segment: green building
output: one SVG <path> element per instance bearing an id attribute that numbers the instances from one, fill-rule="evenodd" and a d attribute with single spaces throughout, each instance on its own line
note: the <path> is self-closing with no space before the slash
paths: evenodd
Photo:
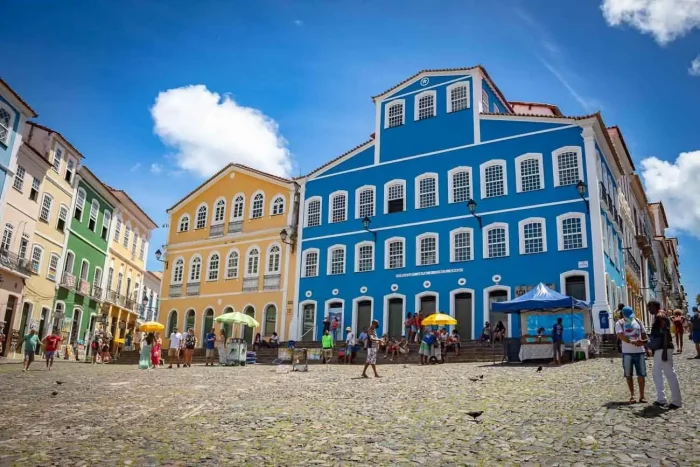
<path id="1" fill-rule="evenodd" d="M 100 308 L 104 297 L 102 286 L 112 217 L 117 200 L 106 186 L 86 167 L 80 167 L 73 199 L 73 210 L 68 234 L 63 271 L 56 296 L 55 311 L 65 313 L 63 332 L 65 341 L 82 343 L 87 335 L 92 335 L 100 318 L 101 312 Z"/>

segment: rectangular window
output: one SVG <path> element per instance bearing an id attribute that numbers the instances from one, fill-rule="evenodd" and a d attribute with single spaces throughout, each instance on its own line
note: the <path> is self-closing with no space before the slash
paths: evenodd
<path id="1" fill-rule="evenodd" d="M 139 259 L 142 260 L 143 260 L 145 253 L 145 246 L 146 242 L 145 238 L 142 238 L 140 244 Z"/>
<path id="2" fill-rule="evenodd" d="M 544 251 L 542 222 L 537 222 L 524 225 L 523 230 L 525 254 L 539 253 Z"/>
<path id="3" fill-rule="evenodd" d="M 331 269 L 330 274 L 332 275 L 345 274 L 345 250 L 341 248 L 337 248 L 331 251 Z"/>
<path id="4" fill-rule="evenodd" d="M 507 244 L 506 233 L 504 228 L 494 228 L 489 230 L 487 235 L 488 245 L 488 257 L 490 258 L 505 257 L 507 254 Z"/>
<path id="5" fill-rule="evenodd" d="M 486 167 L 484 171 L 485 176 L 486 198 L 501 196 L 505 195 L 504 180 L 504 170 L 502 165 L 493 165 L 492 166 Z"/>
<path id="6" fill-rule="evenodd" d="M 432 177 L 426 177 L 428 178 L 421 179 L 419 183 L 419 208 L 426 208 L 436 206 L 437 202 L 436 197 L 436 179 Z"/>
<path id="7" fill-rule="evenodd" d="M 420 240 L 420 265 L 432 265 L 437 263 L 437 242 L 435 237 L 427 237 Z"/>
<path id="8" fill-rule="evenodd" d="M 63 151 L 64 150 L 60 147 L 58 145 L 55 149 L 54 153 L 54 157 L 52 165 L 53 165 L 53 169 L 57 172 L 59 172 Z"/>
<path id="9" fill-rule="evenodd" d="M 389 213 L 404 212 L 404 188 L 403 184 L 397 184 L 392 185 L 388 187 L 387 194 L 387 212 Z"/>
<path id="10" fill-rule="evenodd" d="M 335 223 L 338 222 L 342 222 L 346 220 L 346 197 L 343 193 L 338 195 L 335 195 L 332 199 L 332 217 L 331 222 Z"/>
<path id="11" fill-rule="evenodd" d="M 467 261 L 471 260 L 471 236 L 469 232 L 459 232 L 454 235 L 454 262 L 460 262 Z"/>
<path id="12" fill-rule="evenodd" d="M 489 111 L 489 97 L 485 89 L 482 89 L 482 93 L 481 100 L 482 107 L 481 112 L 485 113 Z"/>
<path id="13" fill-rule="evenodd" d="M 19 257 L 24 259 L 25 258 L 27 253 L 29 240 L 29 236 L 27 234 L 23 234 L 20 242 Z"/>
<path id="14" fill-rule="evenodd" d="M 94 232 L 96 228 L 96 226 L 98 215 L 99 209 L 99 205 L 97 202 L 93 201 L 91 204 L 89 223 L 89 229 Z"/>
<path id="15" fill-rule="evenodd" d="M 67 167 L 64 179 L 68 182 L 72 182 L 72 180 L 75 164 L 74 160 L 70 159 L 68 159 L 67 163 Z"/>
<path id="16" fill-rule="evenodd" d="M 74 218 L 79 221 L 83 220 L 82 219 L 82 214 L 84 206 L 86 196 L 85 192 L 82 188 L 78 190 L 76 202 L 74 210 Z"/>
<path id="17" fill-rule="evenodd" d="M 125 232 L 123 242 L 123 246 L 128 249 L 130 236 L 131 231 L 130 229 L 130 225 L 127 223 L 125 226 Z"/>
<path id="18" fill-rule="evenodd" d="M 563 249 L 567 250 L 583 248 L 583 240 L 581 220 L 580 218 L 569 218 L 562 221 Z"/>
<path id="19" fill-rule="evenodd" d="M 13 228 L 11 224 L 6 224 L 3 234 L 2 241 L 0 244 L 0 250 L 9 251 L 12 241 Z"/>
<path id="20" fill-rule="evenodd" d="M 51 280 L 51 281 L 55 281 L 56 279 L 59 257 L 58 255 L 52 254 L 50 258 L 50 261 L 47 274 L 47 278 Z"/>
<path id="21" fill-rule="evenodd" d="M 575 152 L 565 152 L 558 155 L 559 186 L 570 185 L 577 184 L 580 179 L 578 163 L 578 154 Z"/>
<path id="22" fill-rule="evenodd" d="M 314 252 L 310 252 L 306 254 L 305 269 L 305 277 L 316 277 L 318 274 L 318 253 Z"/>
<path id="23" fill-rule="evenodd" d="M 310 227 L 317 226 L 321 224 L 321 203 L 318 199 L 309 201 L 307 209 L 307 226 Z"/>
<path id="24" fill-rule="evenodd" d="M 237 278 L 238 274 L 238 266 L 239 258 L 238 253 L 233 252 L 229 255 L 227 264 L 226 277 L 228 279 L 232 279 Z"/>
<path id="25" fill-rule="evenodd" d="M 470 196 L 470 176 L 469 172 L 465 171 L 460 171 L 452 174 L 452 193 L 453 197 L 452 202 L 456 203 L 467 202 Z"/>
<path id="26" fill-rule="evenodd" d="M 359 195 L 358 206 L 359 204 L 359 218 L 370 217 L 374 216 L 374 210 L 375 206 L 374 197 L 374 191 L 370 189 L 366 189 L 361 191 Z"/>
<path id="27" fill-rule="evenodd" d="M 434 109 L 435 103 L 435 99 L 433 94 L 429 94 L 423 96 L 419 98 L 418 103 L 418 120 L 422 120 L 430 118 L 435 115 Z"/>
<path id="28" fill-rule="evenodd" d="M 373 264 L 374 262 L 373 245 L 363 245 L 359 247 L 358 254 L 358 272 L 365 272 L 374 270 Z"/>
<path id="29" fill-rule="evenodd" d="M 114 241 L 117 242 L 119 241 L 120 234 L 121 230 L 122 222 L 120 218 L 117 218 L 116 221 L 115 229 L 114 234 Z"/>
<path id="30" fill-rule="evenodd" d="M 404 241 L 394 241 L 389 244 L 389 269 L 396 269 L 404 267 Z"/>
<path id="31" fill-rule="evenodd" d="M 43 250 L 38 246 L 34 246 L 32 253 L 31 264 L 32 271 L 35 273 L 39 272 L 42 256 Z"/>
<path id="32" fill-rule="evenodd" d="M 534 159 L 527 159 L 521 162 L 521 175 L 522 191 L 525 192 L 537 190 L 541 188 L 539 165 L 539 160 L 532 158 Z"/>
<path id="33" fill-rule="evenodd" d="M 403 103 L 397 103 L 392 105 L 387 106 L 388 118 L 388 128 L 397 127 L 403 125 Z"/>
<path id="34" fill-rule="evenodd" d="M 26 173 L 25 169 L 21 166 L 18 166 L 15 175 L 13 185 L 14 188 L 21 192 L 22 192 L 23 188 L 25 173 Z"/>
<path id="35" fill-rule="evenodd" d="M 52 204 L 52 198 L 46 193 L 43 198 L 40 213 L 40 219 L 46 222 L 48 222 L 50 216 L 50 212 Z"/>
<path id="36" fill-rule="evenodd" d="M 463 110 L 468 109 L 469 104 L 468 97 L 468 89 L 466 85 L 465 85 L 455 87 L 450 90 L 451 107 L 451 111 L 455 112 Z"/>
<path id="37" fill-rule="evenodd" d="M 30 191 L 29 199 L 33 201 L 37 201 L 40 188 L 40 183 L 39 179 L 35 178 L 33 178 L 32 183 L 32 187 Z"/>
<path id="38" fill-rule="evenodd" d="M 66 224 L 67 219 L 68 209 L 66 206 L 61 206 L 59 210 L 59 214 L 56 227 L 58 231 L 64 232 Z"/>

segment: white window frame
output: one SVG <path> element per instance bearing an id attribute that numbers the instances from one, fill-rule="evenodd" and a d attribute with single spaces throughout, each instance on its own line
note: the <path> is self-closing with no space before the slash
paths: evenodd
<path id="1" fill-rule="evenodd" d="M 197 254 L 190 258 L 189 266 L 188 270 L 187 283 L 194 283 L 201 282 L 201 278 L 203 270 L 203 261 L 201 255 Z M 195 279 L 192 278 L 193 267 L 196 259 L 199 259 L 199 277 Z"/>
<path id="2" fill-rule="evenodd" d="M 70 172 L 70 178 L 64 180 L 68 182 L 68 183 L 72 183 L 76 170 L 76 160 L 71 157 L 67 157 L 66 160 L 66 171 L 65 175 L 68 175 Z M 72 168 L 69 170 L 70 165 L 72 164 Z"/>
<path id="3" fill-rule="evenodd" d="M 81 187 L 82 188 L 78 188 L 76 196 L 76 202 L 72 216 L 74 219 L 75 217 L 75 209 L 80 208 L 80 217 L 77 221 L 81 222 L 84 214 L 86 197 L 86 191 Z M 82 193 L 82 202 L 80 206 L 78 206 L 78 200 L 80 199 L 81 195 Z"/>
<path id="4" fill-rule="evenodd" d="M 215 201 L 213 205 L 213 210 L 212 221 L 211 225 L 220 225 L 225 223 L 226 198 L 222 197 L 218 197 Z M 218 203 L 223 202 L 223 212 L 221 218 L 218 222 L 216 219 L 217 215 Z"/>
<path id="5" fill-rule="evenodd" d="M 41 203 L 39 207 L 39 219 L 47 223 L 50 223 L 51 216 L 51 212 L 53 207 L 53 196 L 48 193 L 44 193 L 42 197 Z M 44 204 L 48 198 L 48 204 L 47 213 L 46 217 L 43 216 Z"/>
<path id="6" fill-rule="evenodd" d="M 470 199 L 473 199 L 474 183 L 472 168 L 468 166 L 460 166 L 452 168 L 448 172 L 448 203 L 463 202 L 461 201 L 454 201 L 454 182 L 453 178 L 457 173 L 464 172 L 468 172 L 469 182 L 469 186 L 467 199 L 465 203 Z"/>
<path id="7" fill-rule="evenodd" d="M 319 269 L 320 263 L 320 250 L 317 248 L 310 248 L 303 251 L 302 256 L 302 261 L 301 276 L 304 278 L 319 277 L 320 273 Z M 307 265 L 308 255 L 315 252 L 316 256 L 316 275 L 307 275 Z"/>
<path id="8" fill-rule="evenodd" d="M 193 230 L 198 230 L 205 229 L 207 226 L 208 214 L 208 207 L 207 203 L 200 203 L 195 211 L 194 222 Z M 203 223 L 202 227 L 198 227 L 198 216 L 199 212 L 202 207 L 206 208 L 205 209 L 205 214 Z"/>
<path id="9" fill-rule="evenodd" d="M 282 250 L 281 246 L 277 243 L 273 243 L 268 246 L 266 253 L 265 270 L 265 274 L 281 274 L 282 258 Z M 273 254 L 275 254 L 278 256 L 277 265 L 277 270 L 270 269 L 270 259 Z M 271 251 L 276 247 L 278 251 L 275 253 Z"/>
<path id="10" fill-rule="evenodd" d="M 405 125 L 406 121 L 406 107 L 404 99 L 397 99 L 389 102 L 384 105 L 384 129 L 397 128 Z M 402 107 L 402 123 L 399 125 L 393 127 L 389 127 L 389 109 L 394 106 L 398 105 L 399 103 Z"/>
<path id="11" fill-rule="evenodd" d="M 63 159 L 66 151 L 65 150 L 60 144 L 56 144 L 55 148 L 54 146 L 54 151 L 52 160 L 51 164 L 53 169 L 56 173 L 60 173 L 60 166 Z M 60 149 L 60 157 L 58 161 L 58 167 L 56 167 L 56 161 L 57 157 L 56 154 Z"/>
<path id="12" fill-rule="evenodd" d="M 587 237 L 586 214 L 579 212 L 569 212 L 556 217 L 557 229 L 557 239 L 558 251 L 574 251 L 588 248 Z M 563 221 L 572 218 L 579 218 L 581 222 L 582 247 L 580 248 L 568 250 L 564 250 L 563 223 Z"/>
<path id="13" fill-rule="evenodd" d="M 34 273 L 39 274 L 42 268 L 43 256 L 44 250 L 43 246 L 37 244 L 33 244 L 32 247 L 30 256 L 29 261 L 31 268 Z M 38 249 L 40 253 L 39 255 L 37 268 L 35 270 L 33 266 L 34 260 L 34 252 Z"/>
<path id="14" fill-rule="evenodd" d="M 560 181 L 558 157 L 561 153 L 570 152 L 575 152 L 577 156 L 577 163 L 579 176 L 579 180 L 585 181 L 585 175 L 583 170 L 582 151 L 580 146 L 564 146 L 552 151 L 552 161 L 554 180 L 554 187 L 562 186 Z M 575 186 L 575 184 L 571 184 L 569 185 L 562 185 L 567 187 Z"/>
<path id="15" fill-rule="evenodd" d="M 424 119 L 425 120 L 436 117 L 437 115 L 437 97 L 436 90 L 427 90 L 414 95 L 414 121 L 419 121 L 419 103 L 420 99 L 426 96 L 432 96 L 433 100 L 432 112 L 432 116 Z"/>
<path id="16" fill-rule="evenodd" d="M 2 144 L 7 147 L 9 147 L 9 142 L 13 132 L 14 132 L 14 125 L 17 118 L 17 112 L 11 107 L 3 102 L 0 102 L 0 108 L 2 108 L 9 114 L 10 118 L 8 125 L 6 138 L 4 140 L 0 140 L 0 144 Z"/>
<path id="17" fill-rule="evenodd" d="M 438 207 L 440 203 L 439 192 L 439 178 L 437 173 L 433 172 L 424 173 L 416 177 L 414 183 L 415 196 L 414 205 L 415 209 L 427 209 L 431 208 Z M 420 182 L 429 178 L 434 179 L 435 185 L 435 205 L 422 208 L 420 206 Z"/>
<path id="18" fill-rule="evenodd" d="M 261 248 L 256 245 L 252 245 L 246 251 L 244 267 L 245 267 L 244 274 L 244 278 L 256 278 L 260 276 L 260 263 L 262 255 L 261 252 Z M 248 270 L 249 260 L 251 257 L 251 252 L 256 249 L 258 253 L 257 255 L 258 259 L 257 264 L 257 272 L 249 273 Z"/>
<path id="19" fill-rule="evenodd" d="M 265 194 L 263 190 L 257 190 L 250 198 L 250 204 L 249 209 L 250 219 L 262 219 L 264 216 Z M 254 209 L 255 199 L 257 195 L 262 195 L 262 200 L 260 212 L 260 216 L 254 217 Z"/>
<path id="20" fill-rule="evenodd" d="M 24 178 L 26 174 L 26 170 L 22 165 L 18 165 L 14 176 L 13 183 L 13 187 L 21 193 L 23 192 Z"/>
<path id="21" fill-rule="evenodd" d="M 416 251 L 415 265 L 419 267 L 427 266 L 427 267 L 439 265 L 440 261 L 439 234 L 435 232 L 428 232 L 421 234 L 416 237 L 416 246 L 415 253 Z M 421 258 L 422 254 L 421 245 L 421 241 L 426 238 L 430 238 L 431 237 L 435 238 L 435 258 L 436 260 L 434 264 L 421 264 Z"/>
<path id="22" fill-rule="evenodd" d="M 372 185 L 363 185 L 355 190 L 355 219 L 363 219 L 360 216 L 360 193 L 366 190 L 371 190 L 373 194 L 373 204 L 372 215 L 367 217 L 372 217 L 376 216 L 377 212 L 376 207 L 377 201 L 376 190 L 376 186 Z"/>
<path id="23" fill-rule="evenodd" d="M 401 185 L 403 190 L 403 212 L 407 211 L 406 210 L 406 200 L 407 196 L 406 185 L 406 180 L 402 179 L 394 179 L 384 184 L 384 215 L 389 213 L 388 209 L 389 205 L 389 188 L 396 185 Z"/>
<path id="24" fill-rule="evenodd" d="M 48 279 L 54 282 L 58 279 L 58 272 L 60 260 L 60 255 L 56 253 L 51 253 L 49 263 L 47 270 L 47 279 Z M 53 277 L 51 277 L 52 263 L 55 258 L 55 266 L 53 269 Z"/>
<path id="25" fill-rule="evenodd" d="M 244 193 L 238 193 L 232 197 L 232 207 L 231 211 L 230 216 L 231 221 L 239 221 L 245 219 L 245 208 L 246 198 Z M 241 196 L 241 212 L 240 216 L 235 216 L 236 206 L 236 199 Z"/>
<path id="26" fill-rule="evenodd" d="M 543 253 L 547 253 L 547 243 L 546 220 L 544 217 L 531 217 L 522 220 L 518 222 L 519 244 L 519 255 L 531 255 Z M 543 249 L 541 252 L 533 253 L 526 253 L 525 242 L 525 236 L 524 227 L 532 223 L 541 223 L 542 229 L 542 243 Z"/>
<path id="27" fill-rule="evenodd" d="M 94 220 L 94 229 L 89 229 L 91 230 L 96 233 L 98 227 L 99 209 L 100 208 L 99 201 L 96 200 L 98 199 L 93 198 L 91 202 L 90 208 L 89 221 Z M 88 227 L 89 228 L 89 224 Z"/>
<path id="28" fill-rule="evenodd" d="M 384 243 L 384 269 L 389 270 L 403 269 L 407 266 L 406 259 L 406 241 L 405 237 L 399 237 L 397 236 L 386 239 Z M 402 266 L 398 268 L 390 268 L 390 243 L 401 242 L 403 246 L 402 251 Z"/>
<path id="29" fill-rule="evenodd" d="M 189 215 L 190 214 L 184 213 L 186 214 L 181 215 L 178 222 L 177 233 L 184 232 L 188 232 L 191 225 L 191 219 Z M 187 227 L 186 229 L 182 229 L 182 225 L 185 218 L 187 218 Z"/>
<path id="30" fill-rule="evenodd" d="M 488 113 L 489 111 L 489 97 L 487 92 L 485 88 L 483 87 L 482 86 L 482 91 L 480 103 L 480 113 Z"/>
<path id="31" fill-rule="evenodd" d="M 285 213 L 286 209 L 286 198 L 281 194 L 275 194 L 271 199 L 269 210 L 269 216 L 281 215 Z M 281 204 L 282 208 L 281 207 L 281 212 L 275 213 L 275 209 L 274 209 L 277 204 Z M 278 200 L 281 200 L 281 203 L 277 203 Z"/>
<path id="32" fill-rule="evenodd" d="M 523 185 L 521 163 L 526 160 L 532 159 L 536 159 L 539 172 L 540 184 L 539 188 L 535 190 L 530 190 L 526 192 L 543 190 L 545 188 L 543 162 L 543 153 L 525 153 L 515 158 L 516 186 L 516 193 L 523 193 Z"/>
<path id="33" fill-rule="evenodd" d="M 222 258 L 218 251 L 212 251 L 208 256 L 207 261 L 207 265 L 206 282 L 215 282 L 219 280 L 221 268 Z M 214 255 L 218 255 L 218 265 L 215 271 L 211 267 L 211 261 Z M 216 277 L 212 279 L 209 275 L 213 272 L 216 272 Z"/>
<path id="34" fill-rule="evenodd" d="M 173 269 L 171 275 L 171 282 L 174 284 L 182 284 L 185 279 L 185 270 L 184 268 L 186 265 L 185 259 L 182 257 L 177 257 L 173 263 Z M 181 276 L 179 280 L 176 279 L 176 275 L 178 266 L 181 266 Z M 107 288 L 111 288 L 111 284 L 107 284 Z M 179 261 L 182 264 L 178 264 Z"/>
<path id="35" fill-rule="evenodd" d="M 100 231 L 100 236 L 102 232 L 102 230 L 106 227 L 107 229 L 107 234 L 105 240 L 109 242 L 109 236 L 112 220 L 112 212 L 106 209 L 103 212 L 103 218 L 102 225 Z M 59 212 L 60 214 L 60 209 Z"/>
<path id="36" fill-rule="evenodd" d="M 323 209 L 322 204 L 323 206 L 323 200 L 321 196 L 314 196 L 305 200 L 304 217 L 304 227 L 316 227 L 322 225 Z M 308 225 L 309 215 L 309 205 L 315 201 L 319 201 L 319 211 L 318 218 L 319 216 L 319 221 L 317 225 Z"/>
<path id="37" fill-rule="evenodd" d="M 498 259 L 508 257 L 510 256 L 510 243 L 509 224 L 501 222 L 494 222 L 483 227 L 482 232 L 482 255 L 483 259 Z M 488 232 L 497 228 L 505 228 L 505 234 L 506 252 L 505 256 L 491 257 L 489 256 L 488 245 Z"/>
<path id="38" fill-rule="evenodd" d="M 475 258 L 474 245 L 475 241 L 474 236 L 474 229 L 467 227 L 460 227 L 450 231 L 450 263 L 473 261 Z M 467 260 L 463 260 L 457 261 L 455 247 L 456 249 L 455 240 L 456 235 L 462 233 L 469 233 L 470 245 L 469 244 L 470 251 L 470 255 Z"/>
<path id="39" fill-rule="evenodd" d="M 481 164 L 480 167 L 480 187 L 481 193 L 480 195 L 481 199 L 485 199 L 498 198 L 503 197 L 508 195 L 508 185 L 507 164 L 505 160 L 501 159 L 494 159 Z M 503 171 L 503 183 L 504 187 L 503 194 L 498 196 L 488 197 L 486 195 L 486 184 L 485 173 L 486 169 L 492 166 L 497 166 L 497 165 L 502 167 Z"/>
<path id="40" fill-rule="evenodd" d="M 225 270 L 224 279 L 229 280 L 238 279 L 241 265 L 241 257 L 240 253 L 238 249 L 235 248 L 228 251 L 226 255 L 225 264 Z M 236 253 L 237 261 L 235 268 L 229 268 L 229 260 L 232 254 Z M 229 270 L 231 270 L 235 273 L 233 275 L 229 276 Z"/>
<path id="41" fill-rule="evenodd" d="M 451 113 L 471 109 L 470 81 L 459 81 L 446 86 L 446 102 L 447 113 Z M 453 111 L 453 103 L 451 97 L 451 93 L 453 89 L 464 86 L 467 90 L 467 106 L 465 109 L 461 109 L 457 111 Z"/>
<path id="42" fill-rule="evenodd" d="M 374 241 L 367 241 L 363 241 L 355 244 L 354 265 L 354 272 L 358 273 L 360 272 L 364 273 L 369 272 L 376 270 L 376 246 Z M 365 271 L 359 271 L 359 251 L 362 246 L 372 246 L 372 269 Z"/>
<path id="43" fill-rule="evenodd" d="M 333 191 L 329 196 L 328 217 L 328 223 L 338 223 L 347 221 L 348 217 L 348 209 L 349 199 L 348 192 L 344 190 Z M 345 205 L 344 210 L 343 219 L 339 221 L 333 221 L 333 206 L 335 198 L 339 196 L 345 196 Z"/>
<path id="44" fill-rule="evenodd" d="M 122 246 L 128 250 L 130 238 L 131 238 L 132 230 L 131 224 L 129 220 L 127 220 L 124 225 L 124 236 Z"/>
<path id="45" fill-rule="evenodd" d="M 342 244 L 337 244 L 330 246 L 327 250 L 327 276 L 339 275 L 344 275 L 347 271 L 347 250 L 346 245 Z M 339 249 L 343 251 L 343 271 L 340 273 L 332 273 L 332 252 Z"/>

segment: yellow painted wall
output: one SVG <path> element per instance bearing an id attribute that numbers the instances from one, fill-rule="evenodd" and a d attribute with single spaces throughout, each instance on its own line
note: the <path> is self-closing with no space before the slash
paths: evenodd
<path id="1" fill-rule="evenodd" d="M 294 206 L 294 184 L 235 167 L 229 167 L 171 210 L 167 256 L 168 266 L 163 275 L 159 319 L 168 331 L 169 320 L 174 318 L 173 311 L 177 312 L 177 324 L 180 331 L 184 329 L 187 310 L 195 310 L 195 333 L 201 341 L 205 311 L 211 309 L 217 317 L 228 308 L 242 312 L 249 306 L 253 307 L 256 320 L 262 324 L 252 333 L 263 332 L 266 308 L 273 304 L 277 312 L 276 331 L 282 340 L 286 340 L 289 333 L 295 280 L 295 258 L 290 246 L 281 242 L 279 232 L 284 229 L 290 230 Z M 243 291 L 243 285 L 246 274 L 247 256 L 255 248 L 259 253 L 257 291 Z M 265 276 L 276 275 L 268 271 L 270 253 L 273 247 L 279 248 L 279 290 L 264 290 Z M 242 232 L 227 233 L 232 217 L 233 203 L 239 194 L 245 196 Z M 191 266 L 195 257 L 202 258 L 199 292 L 196 296 L 186 296 L 187 284 L 190 280 Z M 215 219 L 215 204 L 224 198 L 223 235 L 210 237 L 212 225 L 220 225 L 220 221 Z M 227 278 L 227 260 L 230 252 L 238 252 L 238 272 L 236 278 Z M 252 201 L 257 193 L 264 194 L 263 213 L 259 218 L 252 218 Z M 219 270 L 217 279 L 210 279 L 208 267 L 213 254 L 219 255 Z M 197 209 L 203 205 L 207 206 L 207 217 L 204 228 L 196 228 Z M 284 198 L 284 212 L 280 214 L 273 213 L 272 202 L 279 197 Z M 179 261 L 184 264 L 182 281 L 174 281 L 173 273 Z M 171 285 L 182 286 L 181 297 L 170 297 Z M 183 215 L 189 215 L 189 226 L 185 232 L 180 229 Z"/>

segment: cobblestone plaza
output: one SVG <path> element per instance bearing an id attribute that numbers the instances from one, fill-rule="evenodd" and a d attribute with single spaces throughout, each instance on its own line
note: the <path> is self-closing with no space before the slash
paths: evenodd
<path id="1" fill-rule="evenodd" d="M 0 431 L 0 465 L 110 466 L 115 465 L 251 465 L 255 466 L 338 465 L 458 465 L 625 466 L 700 466 L 700 411 L 698 378 L 700 362 L 685 355 L 676 358 L 684 397 L 684 407 L 676 411 L 657 409 L 648 404 L 629 405 L 620 360 L 601 359 L 559 367 L 545 367 L 540 374 L 531 366 L 495 367 L 489 364 L 453 364 L 437 366 L 379 365 L 381 379 L 359 380 L 360 366 L 311 366 L 308 373 L 283 373 L 284 367 L 202 368 L 144 371 L 120 365 L 57 364 L 52 372 L 44 372 L 38 363 L 25 375 L 17 364 L 0 365 L 0 386 L 3 396 L 4 422 Z M 484 411 L 478 424 L 466 414 L 470 411 Z M 649 372 L 647 399 L 654 401 L 654 389 Z M 480 382 L 469 380 L 484 375 Z"/>

